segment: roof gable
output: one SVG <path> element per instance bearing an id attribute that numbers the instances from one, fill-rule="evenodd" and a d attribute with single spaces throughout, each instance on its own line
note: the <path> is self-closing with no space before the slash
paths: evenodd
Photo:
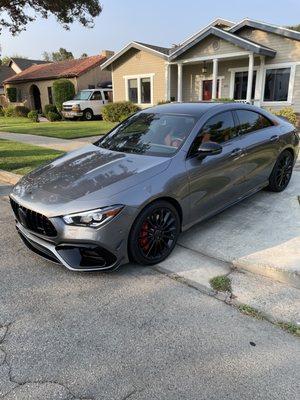
<path id="1" fill-rule="evenodd" d="M 300 32 L 270 24 L 265 23 L 252 20 L 246 18 L 232 27 L 229 31 L 232 33 L 236 33 L 240 30 L 245 27 L 248 27 L 257 29 L 272 33 L 289 38 L 291 39 L 300 41 Z"/>
<path id="2" fill-rule="evenodd" d="M 10 67 L 13 62 L 22 70 L 24 70 L 28 68 L 33 65 L 45 64 L 49 63 L 48 61 L 40 60 L 35 60 L 19 58 L 11 58 L 10 63 L 9 61 L 9 65 Z"/>
<path id="3" fill-rule="evenodd" d="M 175 59 L 184 53 L 192 47 L 211 35 L 213 35 L 219 38 L 229 42 L 246 50 L 259 54 L 266 55 L 274 57 L 276 55 L 276 51 L 267 47 L 254 42 L 244 38 L 242 38 L 234 34 L 215 27 L 209 27 L 187 44 L 180 47 L 173 52 L 170 56 L 170 61 Z"/>

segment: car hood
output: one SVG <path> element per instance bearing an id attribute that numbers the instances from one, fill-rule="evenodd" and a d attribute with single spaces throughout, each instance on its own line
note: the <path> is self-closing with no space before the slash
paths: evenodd
<path id="1" fill-rule="evenodd" d="M 21 204 L 26 207 L 50 216 L 60 215 L 65 212 L 71 213 L 109 205 L 109 199 L 117 194 L 149 179 L 165 170 L 171 162 L 169 158 L 128 154 L 106 150 L 94 145 L 90 145 L 69 153 L 39 168 L 25 176 L 13 189 L 12 197 Z"/>

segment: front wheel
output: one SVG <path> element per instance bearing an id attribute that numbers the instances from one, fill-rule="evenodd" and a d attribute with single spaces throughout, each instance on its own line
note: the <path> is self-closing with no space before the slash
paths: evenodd
<path id="1" fill-rule="evenodd" d="M 148 265 L 158 264 L 168 257 L 174 248 L 180 231 L 180 219 L 177 210 L 173 205 L 166 201 L 161 200 L 153 203 L 146 207 L 137 218 L 133 225 L 129 238 L 129 252 L 132 259 L 139 264 Z"/>
<path id="2" fill-rule="evenodd" d="M 276 192 L 280 192 L 284 190 L 288 185 L 290 181 L 292 175 L 294 160 L 292 155 L 290 151 L 284 150 L 279 156 L 274 167 L 269 179 L 269 183 L 268 188 L 271 191 Z"/>

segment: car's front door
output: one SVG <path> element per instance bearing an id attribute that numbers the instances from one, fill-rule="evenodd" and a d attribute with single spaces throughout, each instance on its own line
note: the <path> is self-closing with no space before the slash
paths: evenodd
<path id="1" fill-rule="evenodd" d="M 100 90 L 98 91 L 99 90 L 95 91 L 94 91 L 90 99 L 91 103 L 91 107 L 93 111 L 94 115 L 101 115 L 101 111 L 104 104 L 104 100 L 102 96 L 102 94 Z"/>
<path id="2" fill-rule="evenodd" d="M 190 213 L 191 223 L 198 221 L 224 208 L 238 199 L 240 186 L 243 180 L 241 164 L 241 159 L 243 156 L 243 150 L 239 146 L 239 141 L 232 111 L 227 111 L 216 115 L 208 120 L 203 126 L 193 144 L 186 160 L 186 167 L 190 188 Z M 200 144 L 207 141 L 215 142 L 222 145 L 222 152 L 216 155 L 198 156 L 197 151 Z"/>
<path id="3" fill-rule="evenodd" d="M 258 188 L 267 183 L 278 154 L 280 146 L 280 127 L 276 125 L 261 113 L 250 110 L 241 109 L 234 111 L 238 129 L 240 146 L 244 149 L 243 163 L 242 167 L 244 172 L 244 181 L 241 190 L 244 192 L 249 192 Z"/>

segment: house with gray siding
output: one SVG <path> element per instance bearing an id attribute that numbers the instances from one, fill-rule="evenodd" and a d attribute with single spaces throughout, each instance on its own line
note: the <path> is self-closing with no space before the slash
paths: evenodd
<path id="1" fill-rule="evenodd" d="M 143 43 L 137 41 L 129 43 L 112 57 L 102 64 L 102 68 L 110 70 L 112 74 L 115 101 L 129 100 L 143 107 L 148 107 L 156 104 L 161 101 L 206 101 L 227 98 L 237 101 L 252 103 L 258 106 L 276 110 L 288 106 L 293 107 L 296 112 L 300 114 L 300 32 L 266 23 L 255 21 L 247 18 L 237 23 L 218 18 L 176 46 L 166 47 Z"/>

